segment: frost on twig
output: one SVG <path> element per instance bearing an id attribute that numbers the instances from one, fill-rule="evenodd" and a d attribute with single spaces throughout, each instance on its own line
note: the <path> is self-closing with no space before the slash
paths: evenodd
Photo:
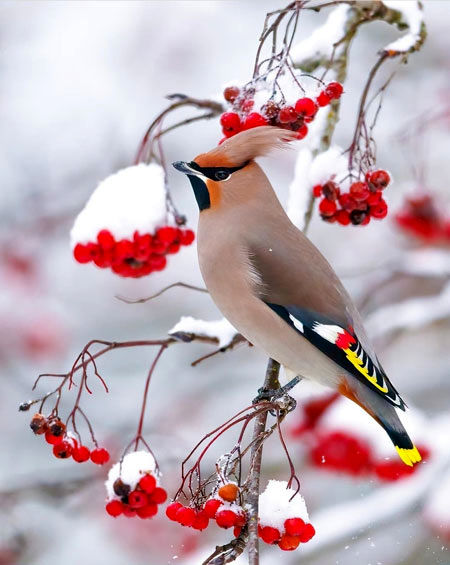
<path id="1" fill-rule="evenodd" d="M 408 53 L 418 49 L 421 45 L 425 36 L 425 30 L 423 18 L 423 10 L 420 2 L 415 0 L 383 0 L 383 4 L 390 9 L 397 11 L 401 14 L 401 18 L 398 23 L 398 27 L 407 27 L 408 31 L 405 35 L 387 45 L 383 50 L 390 55 L 396 55 Z"/>
<path id="2" fill-rule="evenodd" d="M 207 321 L 194 318 L 190 316 L 182 316 L 179 322 L 169 330 L 168 335 L 184 340 L 183 336 L 188 336 L 193 335 L 211 338 L 217 340 L 220 348 L 225 348 L 229 346 L 236 337 L 240 334 L 230 323 L 227 319 L 223 318 L 219 320 L 211 321 Z"/>

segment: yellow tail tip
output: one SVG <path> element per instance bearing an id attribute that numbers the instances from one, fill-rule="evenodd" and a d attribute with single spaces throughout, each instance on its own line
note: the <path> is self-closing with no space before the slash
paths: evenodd
<path id="1" fill-rule="evenodd" d="M 422 458 L 418 450 L 415 446 L 410 449 L 401 448 L 397 446 L 395 446 L 398 453 L 402 461 L 407 465 L 412 467 L 416 463 L 421 462 Z"/>

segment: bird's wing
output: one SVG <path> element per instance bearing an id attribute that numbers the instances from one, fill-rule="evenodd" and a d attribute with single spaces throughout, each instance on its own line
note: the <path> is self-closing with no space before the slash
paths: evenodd
<path id="1" fill-rule="evenodd" d="M 271 309 L 302 336 L 341 367 L 394 406 L 405 410 L 405 404 L 383 370 L 366 335 L 360 316 L 343 286 L 327 261 L 305 236 L 292 226 L 281 241 L 279 234 L 274 235 L 270 233 L 250 246 L 249 250 L 252 263 L 261 280 L 259 296 Z"/>

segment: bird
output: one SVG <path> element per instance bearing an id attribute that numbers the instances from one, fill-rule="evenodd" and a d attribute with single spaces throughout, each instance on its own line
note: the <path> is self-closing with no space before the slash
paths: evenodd
<path id="1" fill-rule="evenodd" d="M 364 328 L 361 316 L 344 286 L 326 259 L 308 238 L 289 219 L 265 173 L 255 159 L 287 145 L 297 135 L 293 132 L 272 126 L 260 126 L 236 134 L 206 153 L 202 153 L 189 162 L 179 161 L 172 163 L 174 168 L 188 176 L 199 208 L 197 243 L 199 265 L 206 287 L 219 310 L 248 341 L 262 349 L 268 356 L 283 365 L 287 372 L 319 383 L 339 392 L 365 410 L 387 433 L 402 461 L 411 467 L 422 459 L 395 410 L 405 410 L 406 405 L 384 371 Z"/>

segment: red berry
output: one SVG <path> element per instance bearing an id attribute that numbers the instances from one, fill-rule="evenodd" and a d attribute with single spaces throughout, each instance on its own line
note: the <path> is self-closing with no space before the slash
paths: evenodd
<path id="1" fill-rule="evenodd" d="M 295 107 L 290 106 L 286 106 L 282 108 L 281 108 L 278 115 L 278 120 L 282 123 L 291 123 L 296 121 L 298 116 L 297 117 L 297 113 L 294 108 Z"/>
<path id="2" fill-rule="evenodd" d="M 278 529 L 268 526 L 264 527 L 261 527 L 259 531 L 259 535 L 264 542 L 268 544 L 273 544 L 279 540 L 281 536 L 281 535 Z"/>
<path id="3" fill-rule="evenodd" d="M 94 464 L 101 465 L 102 465 L 109 461 L 110 457 L 109 453 L 106 449 L 102 448 L 96 448 L 91 452 L 90 456 L 91 460 Z"/>
<path id="4" fill-rule="evenodd" d="M 106 504 L 105 509 L 108 514 L 113 517 L 117 517 L 122 514 L 124 510 L 124 506 L 122 502 L 118 500 L 112 500 Z"/>
<path id="5" fill-rule="evenodd" d="M 378 170 L 371 172 L 366 173 L 366 179 L 370 186 L 372 188 L 376 190 L 383 190 L 390 182 L 390 175 L 386 171 L 382 170 Z"/>
<path id="6" fill-rule="evenodd" d="M 235 99 L 239 96 L 240 90 L 237 86 L 231 86 L 225 88 L 223 94 L 225 100 L 229 102 L 234 102 Z"/>
<path id="7" fill-rule="evenodd" d="M 233 534 L 235 538 L 239 537 L 239 536 L 241 532 L 242 528 L 238 526 L 235 526 L 233 530 Z"/>
<path id="8" fill-rule="evenodd" d="M 322 194 L 322 185 L 315 185 L 312 190 L 313 190 L 313 196 L 316 197 L 320 197 Z"/>
<path id="9" fill-rule="evenodd" d="M 238 524 L 236 524 L 237 517 L 236 513 L 231 510 L 225 509 L 219 510 L 216 514 L 215 519 L 218 526 L 226 529 Z"/>
<path id="10" fill-rule="evenodd" d="M 343 209 L 336 211 L 336 221 L 340 224 L 344 226 L 349 225 L 351 220 L 350 219 L 350 215 L 348 211 Z"/>
<path id="11" fill-rule="evenodd" d="M 384 199 L 380 199 L 380 201 L 372 206 L 370 208 L 370 215 L 377 219 L 382 219 L 386 216 L 388 212 L 388 208 L 387 204 Z"/>
<path id="12" fill-rule="evenodd" d="M 138 484 L 141 489 L 148 494 L 152 494 L 155 489 L 157 483 L 156 482 L 156 478 L 151 474 L 146 474 L 140 479 Z"/>
<path id="13" fill-rule="evenodd" d="M 268 124 L 268 120 L 263 116 L 256 112 L 255 112 L 248 114 L 248 115 L 245 120 L 243 128 L 245 130 L 251 129 L 255 127 L 263 126 Z"/>
<path id="14" fill-rule="evenodd" d="M 366 214 L 364 218 L 360 224 L 362 226 L 369 224 L 370 220 L 371 222 L 371 218 L 370 214 Z"/>
<path id="15" fill-rule="evenodd" d="M 146 519 L 151 518 L 157 514 L 158 508 L 156 504 L 151 503 L 147 505 L 136 510 L 138 516 L 142 519 Z"/>
<path id="16" fill-rule="evenodd" d="M 382 192 L 379 190 L 375 192 L 371 192 L 368 198 L 367 199 L 367 204 L 370 206 L 372 206 L 378 203 L 380 200 L 382 196 Z"/>
<path id="17" fill-rule="evenodd" d="M 193 508 L 185 507 L 181 507 L 176 513 L 175 520 L 181 524 L 181 525 L 189 527 L 193 525 L 196 517 L 196 513 Z"/>
<path id="18" fill-rule="evenodd" d="M 291 536 L 297 536 L 301 534 L 305 527 L 305 523 L 303 519 L 299 518 L 292 518 L 285 520 L 284 525 L 286 533 Z"/>
<path id="19" fill-rule="evenodd" d="M 133 257 L 134 253 L 134 247 L 133 242 L 124 239 L 120 241 L 115 245 L 114 252 L 114 256 L 115 260 L 119 260 L 119 261 L 124 259 Z"/>
<path id="20" fill-rule="evenodd" d="M 320 203 L 319 205 L 319 209 L 320 213 L 324 216 L 331 216 L 336 212 L 337 206 L 336 208 L 336 203 L 325 198 L 323 198 Z"/>
<path id="21" fill-rule="evenodd" d="M 160 504 L 164 503 L 167 499 L 167 493 L 164 488 L 160 487 L 156 487 L 150 497 L 151 501 L 152 502 L 156 504 Z"/>
<path id="22" fill-rule="evenodd" d="M 300 543 L 300 541 L 299 537 L 295 536 L 291 536 L 287 534 L 284 534 L 278 544 L 280 548 L 284 551 L 291 551 L 297 549 Z"/>
<path id="23" fill-rule="evenodd" d="M 153 270 L 160 271 L 164 269 L 166 267 L 167 261 L 166 257 L 157 255 L 153 255 L 150 259 L 150 263 Z"/>
<path id="24" fill-rule="evenodd" d="M 323 107 L 329 104 L 331 100 L 330 96 L 324 91 L 322 91 L 318 96 L 316 100 L 317 100 L 318 105 L 321 107 Z"/>
<path id="25" fill-rule="evenodd" d="M 70 458 L 73 448 L 71 443 L 67 441 L 64 440 L 57 444 L 53 446 L 53 453 L 55 457 L 63 459 Z"/>
<path id="26" fill-rule="evenodd" d="M 66 431 L 66 425 L 58 418 L 55 419 L 48 422 L 48 429 L 50 433 L 54 436 L 64 436 L 64 435 Z"/>
<path id="27" fill-rule="evenodd" d="M 128 503 L 131 508 L 135 509 L 142 508 L 148 504 L 149 500 L 147 495 L 145 492 L 134 490 L 128 495 Z"/>
<path id="28" fill-rule="evenodd" d="M 350 187 L 350 195 L 358 202 L 366 201 L 370 194 L 368 186 L 365 182 L 354 182 Z"/>
<path id="29" fill-rule="evenodd" d="M 51 430 L 47 430 L 45 433 L 45 438 L 46 442 L 52 445 L 56 445 L 62 442 L 63 440 L 63 436 L 58 435 L 58 436 L 53 435 L 50 431 Z"/>
<path id="30" fill-rule="evenodd" d="M 203 512 L 201 511 L 196 514 L 196 516 L 192 525 L 193 529 L 195 529 L 201 531 L 207 528 L 209 523 L 209 519 L 207 515 Z"/>
<path id="31" fill-rule="evenodd" d="M 325 89 L 325 93 L 332 99 L 339 99 L 343 92 L 343 86 L 338 82 L 332 82 L 327 85 Z"/>
<path id="32" fill-rule="evenodd" d="M 219 507 L 223 504 L 221 500 L 215 499 L 208 499 L 204 505 L 204 511 L 205 513 L 209 518 L 214 519 L 217 511 Z"/>
<path id="33" fill-rule="evenodd" d="M 170 244 L 171 243 L 177 238 L 178 231 L 176 227 L 166 226 L 157 230 L 157 234 L 158 240 L 164 243 Z"/>
<path id="34" fill-rule="evenodd" d="M 111 250 L 115 245 L 115 240 L 110 231 L 105 229 L 100 231 L 97 235 L 97 241 L 100 246 L 103 250 Z"/>
<path id="35" fill-rule="evenodd" d="M 90 450 L 85 446 L 80 445 L 74 448 L 72 454 L 73 459 L 78 463 L 82 463 L 88 461 L 90 457 Z"/>
<path id="36" fill-rule="evenodd" d="M 241 129 L 242 123 L 241 125 L 241 120 L 238 114 L 234 112 L 227 112 L 222 114 L 220 120 L 224 133 L 229 132 L 237 132 Z"/>
<path id="37" fill-rule="evenodd" d="M 322 192 L 325 198 L 329 200 L 334 201 L 339 197 L 340 193 L 340 189 L 337 183 L 336 183 L 332 181 L 328 181 L 328 182 L 324 184 L 322 188 Z"/>
<path id="38" fill-rule="evenodd" d="M 180 230 L 180 243 L 185 246 L 189 245 L 194 241 L 195 237 L 195 233 L 191 230 L 189 229 L 185 229 L 187 230 Z"/>
<path id="39" fill-rule="evenodd" d="M 339 196 L 338 201 L 342 208 L 350 212 L 354 210 L 356 208 L 357 204 L 353 197 L 348 194 L 349 193 L 344 193 Z"/>
<path id="40" fill-rule="evenodd" d="M 76 261 L 82 264 L 90 262 L 92 259 L 91 254 L 88 247 L 84 245 L 80 244 L 78 244 L 74 247 L 73 254 Z"/>
<path id="41" fill-rule="evenodd" d="M 123 515 L 127 517 L 128 518 L 132 518 L 136 516 L 137 514 L 136 510 L 135 510 L 124 504 L 123 507 Z"/>
<path id="42" fill-rule="evenodd" d="M 176 515 L 179 509 L 184 507 L 183 506 L 182 504 L 176 501 L 167 506 L 165 513 L 168 518 L 173 521 L 177 521 L 176 519 Z"/>
<path id="43" fill-rule="evenodd" d="M 315 530 L 311 523 L 307 523 L 309 524 L 305 524 L 303 531 L 299 534 L 300 541 L 301 543 L 305 543 L 309 541 L 315 534 Z"/>
<path id="44" fill-rule="evenodd" d="M 298 128 L 296 138 L 300 140 L 307 136 L 308 131 L 308 128 L 306 124 L 303 124 Z"/>
<path id="45" fill-rule="evenodd" d="M 316 113 L 318 109 L 317 104 L 310 98 L 306 97 L 298 100 L 295 105 L 295 111 L 300 115 L 307 117 L 313 117 Z"/>
<path id="46" fill-rule="evenodd" d="M 180 243 L 176 242 L 174 242 L 169 245 L 167 249 L 167 254 L 177 254 L 180 248 Z"/>

